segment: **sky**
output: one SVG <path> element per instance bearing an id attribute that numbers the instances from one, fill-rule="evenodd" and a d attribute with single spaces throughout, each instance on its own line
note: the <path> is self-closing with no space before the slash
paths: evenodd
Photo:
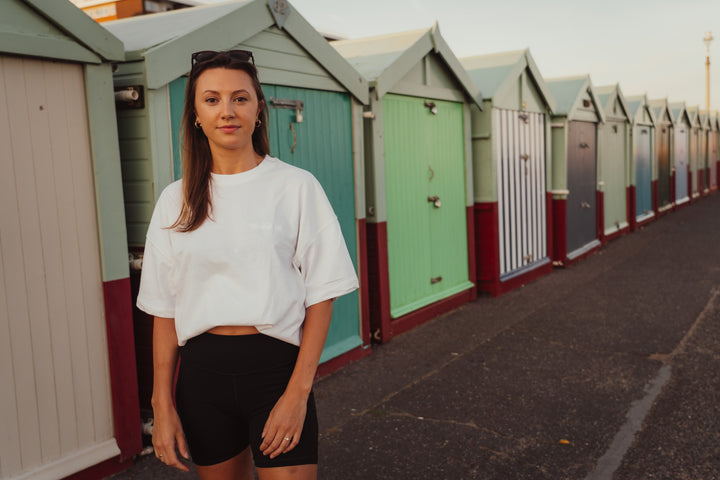
<path id="1" fill-rule="evenodd" d="M 590 2 L 586 0 L 506 0 L 494 2 L 483 0 L 289 0 L 316 29 L 357 38 L 431 27 L 437 20 L 442 36 L 458 58 L 529 48 L 544 78 L 590 74 L 594 86 L 619 83 L 624 96 L 646 93 L 650 99 L 668 97 L 671 102 L 685 101 L 687 105 L 705 108 L 706 58 L 705 33 L 710 30 L 718 38 L 710 44 L 711 76 L 710 109 L 720 109 L 720 0 L 607 0 Z"/>

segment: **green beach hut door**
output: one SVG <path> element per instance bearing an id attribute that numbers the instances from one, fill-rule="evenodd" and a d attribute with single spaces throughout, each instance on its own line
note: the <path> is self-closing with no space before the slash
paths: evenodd
<path id="1" fill-rule="evenodd" d="M 290 87 L 262 85 L 268 106 L 271 154 L 288 163 L 310 171 L 319 180 L 329 199 L 338 218 L 349 252 L 357 271 L 357 240 L 353 146 L 351 110 L 351 100 L 349 94 Z M 336 300 L 333 309 L 333 317 L 321 361 L 325 361 L 340 355 L 362 344 L 360 329 L 359 302 L 358 290 Z M 291 107 L 292 102 L 302 102 L 302 111 Z"/>
<path id="2" fill-rule="evenodd" d="M 463 105 L 459 103 L 388 94 L 383 99 L 384 142 L 388 251 L 391 317 L 396 318 L 472 287 L 469 277 L 466 215 L 465 162 L 463 112 Z"/>
<path id="3" fill-rule="evenodd" d="M 351 101 L 348 95 L 343 93 L 268 85 L 262 85 L 268 106 L 268 131 L 271 147 L 271 154 L 285 162 L 310 171 L 321 183 L 338 218 L 350 254 L 357 271 L 357 236 L 355 208 L 355 188 L 351 109 Z M 321 361 L 326 361 L 345 353 L 362 344 L 360 328 L 359 297 L 356 291 L 336 300 L 333 309 L 333 317 Z M 183 98 L 187 77 L 181 77 L 170 84 L 171 123 L 173 132 L 174 174 L 176 179 L 182 176 L 177 136 L 183 107 Z M 302 102 L 302 110 L 293 109 L 289 102 Z"/>

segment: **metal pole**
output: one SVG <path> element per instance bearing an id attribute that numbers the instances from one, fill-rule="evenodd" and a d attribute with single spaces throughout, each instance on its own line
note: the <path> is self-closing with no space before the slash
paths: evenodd
<path id="1" fill-rule="evenodd" d="M 709 113 L 710 107 L 710 56 L 709 52 L 710 44 L 713 39 L 710 31 L 707 31 L 705 36 L 703 40 L 706 45 L 706 108 Z"/>

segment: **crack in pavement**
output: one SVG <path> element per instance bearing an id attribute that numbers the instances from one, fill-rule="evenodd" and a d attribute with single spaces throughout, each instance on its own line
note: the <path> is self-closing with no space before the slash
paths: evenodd
<path id="1" fill-rule="evenodd" d="M 711 291 L 712 295 L 701 312 L 676 347 L 669 354 L 661 355 L 657 354 L 651 355 L 650 359 L 659 360 L 664 363 L 656 375 L 645 387 L 646 394 L 642 399 L 632 402 L 631 407 L 626 416 L 627 420 L 616 434 L 605 454 L 599 458 L 593 471 L 589 473 L 585 480 L 612 480 L 614 474 L 620 466 L 623 459 L 635 441 L 635 436 L 642 428 L 645 419 L 657 400 L 663 388 L 671 378 L 672 370 L 672 360 L 679 354 L 685 351 L 688 343 L 697 330 L 699 325 L 714 311 L 716 301 L 720 296 L 720 288 L 716 288 Z"/>

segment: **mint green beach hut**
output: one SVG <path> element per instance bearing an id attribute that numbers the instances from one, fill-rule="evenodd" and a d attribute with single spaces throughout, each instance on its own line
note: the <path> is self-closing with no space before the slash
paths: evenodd
<path id="1" fill-rule="evenodd" d="M 475 298 L 474 240 L 472 214 L 472 166 L 470 132 L 470 105 L 480 103 L 476 87 L 446 43 L 436 25 L 429 29 L 332 42 L 332 46 L 356 68 L 370 84 L 370 102 L 364 111 L 368 224 L 368 268 L 371 280 L 371 314 L 373 337 L 383 343 L 401 332 Z"/>
<path id="2" fill-rule="evenodd" d="M 594 90 L 604 109 L 606 122 L 598 127 L 598 187 L 599 199 L 598 203 L 603 212 L 599 215 L 603 223 L 600 229 L 602 242 L 606 242 L 630 231 L 630 197 L 629 192 L 632 173 L 632 160 L 631 128 L 632 114 L 619 85 L 599 86 Z"/>

